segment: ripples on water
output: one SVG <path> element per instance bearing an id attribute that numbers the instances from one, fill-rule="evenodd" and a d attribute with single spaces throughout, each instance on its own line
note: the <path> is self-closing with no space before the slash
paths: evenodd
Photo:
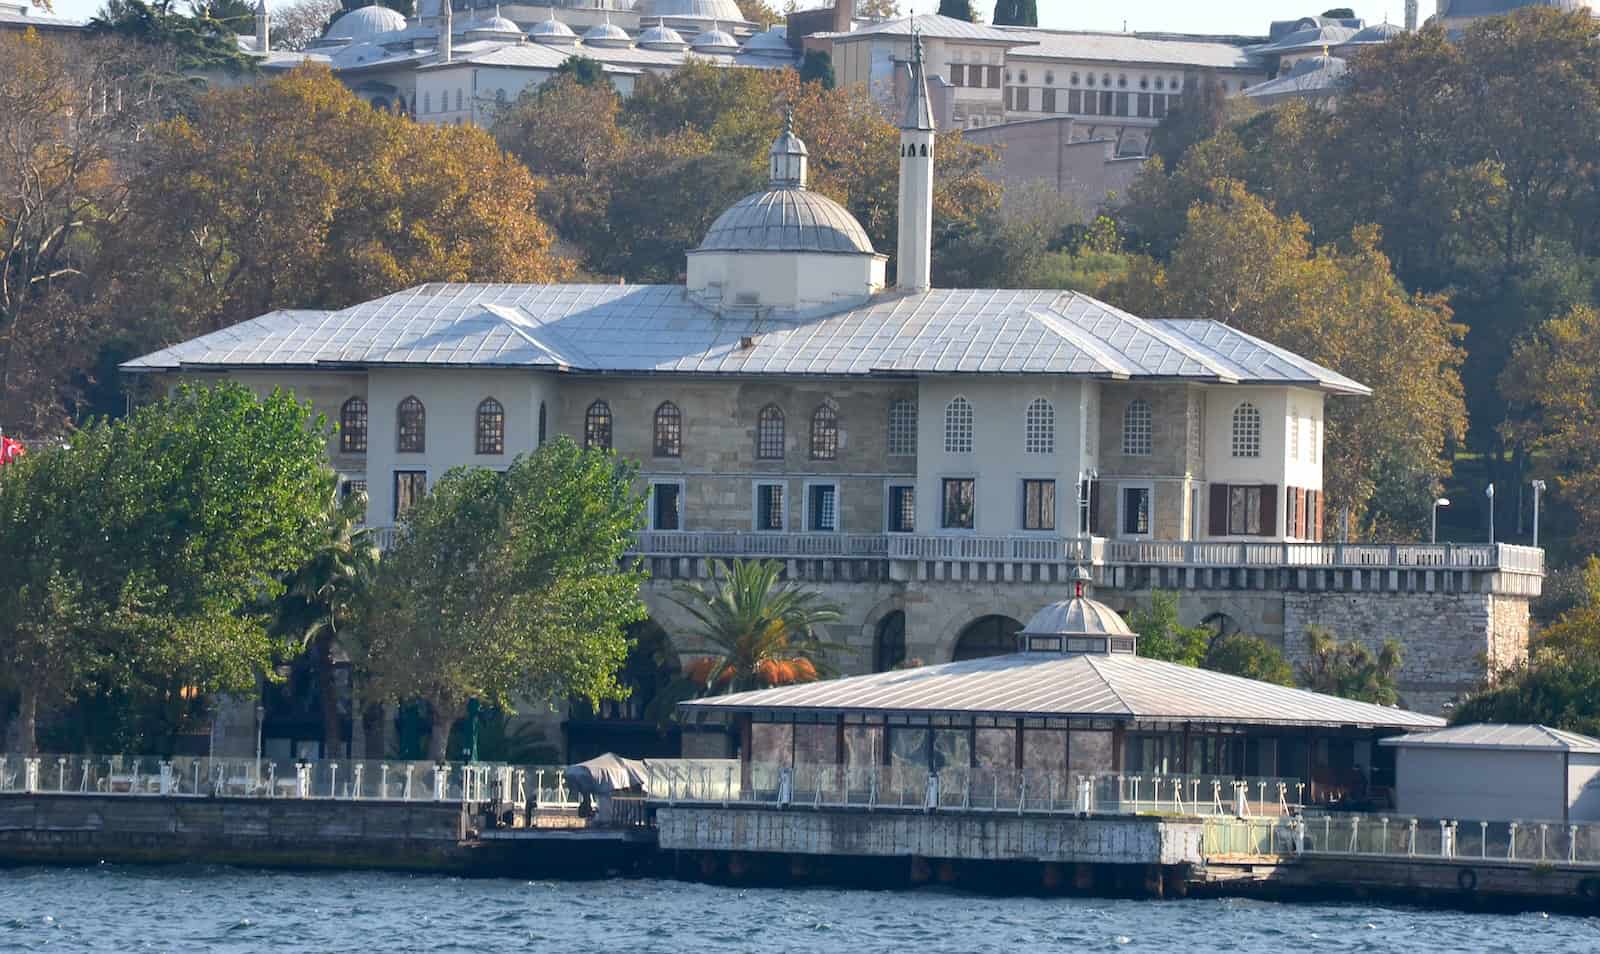
<path id="1" fill-rule="evenodd" d="M 1270 954 L 1291 951 L 1418 952 L 1458 951 L 1563 953 L 1600 951 L 1600 919 L 1537 915 L 1484 915 L 1351 905 L 1289 905 L 1235 900 L 1155 902 L 980 897 L 940 891 L 743 890 L 664 881 L 528 882 L 374 874 L 301 874 L 212 869 L 101 868 L 0 870 L 0 951 L 355 951 L 372 954 L 400 951 L 528 951 L 846 954 L 874 951 L 912 952 L 1150 951 L 1171 954 L 1224 951 Z"/>

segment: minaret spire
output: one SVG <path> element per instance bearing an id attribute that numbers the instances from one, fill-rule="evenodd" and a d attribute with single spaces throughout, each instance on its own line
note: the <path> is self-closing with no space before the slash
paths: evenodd
<path id="1" fill-rule="evenodd" d="M 900 172 L 898 213 L 897 286 L 905 290 L 921 291 L 931 287 L 931 266 L 933 175 L 935 132 L 932 110 L 928 97 L 921 37 L 913 17 L 911 40 L 911 59 L 905 66 L 907 82 L 906 107 L 900 123 Z"/>
<path id="2" fill-rule="evenodd" d="M 438 45 L 439 61 L 443 63 L 450 63 L 452 59 L 452 35 L 453 29 L 452 14 L 453 0 L 440 0 L 443 16 Z"/>
<path id="3" fill-rule="evenodd" d="M 255 12 L 255 44 L 257 53 L 265 54 L 270 52 L 270 16 L 266 0 L 258 0 Z"/>

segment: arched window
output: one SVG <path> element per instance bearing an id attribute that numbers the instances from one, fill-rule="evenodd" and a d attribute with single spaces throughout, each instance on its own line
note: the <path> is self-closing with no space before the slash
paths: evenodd
<path id="1" fill-rule="evenodd" d="M 545 443 L 547 438 L 547 409 L 545 401 L 541 401 L 539 407 L 538 413 L 537 436 L 538 446 L 542 447 Z"/>
<path id="2" fill-rule="evenodd" d="M 423 113 L 428 113 L 432 112 L 432 104 L 431 91 L 425 91 L 423 95 Z"/>
<path id="3" fill-rule="evenodd" d="M 496 399 L 489 397 L 478 404 L 476 420 L 476 452 L 481 455 L 498 455 L 504 453 L 505 420 L 503 407 Z"/>
<path id="4" fill-rule="evenodd" d="M 1017 633 L 1022 629 L 1022 624 L 1013 618 L 1001 615 L 990 615 L 979 618 L 968 624 L 959 635 L 952 653 L 952 662 L 1015 653 L 1018 649 Z"/>
<path id="5" fill-rule="evenodd" d="M 886 615 L 878 624 L 874 650 L 874 672 L 884 672 L 895 668 L 905 661 L 906 655 L 905 628 L 905 613 L 900 610 L 895 610 Z"/>
<path id="6" fill-rule="evenodd" d="M 1132 456 L 1149 456 L 1153 449 L 1153 425 L 1151 405 L 1145 399 L 1135 399 L 1129 403 L 1125 411 L 1123 423 L 1122 454 Z"/>
<path id="7" fill-rule="evenodd" d="M 612 414 L 608 403 L 603 400 L 595 400 L 587 409 L 585 417 L 585 448 L 612 449 Z"/>
<path id="8" fill-rule="evenodd" d="M 813 415 L 811 427 L 811 458 L 815 460 L 837 460 L 839 440 L 838 414 L 830 402 L 825 402 L 816 408 Z"/>
<path id="9" fill-rule="evenodd" d="M 425 411 L 423 403 L 416 396 L 408 396 L 399 403 L 397 415 L 397 452 L 423 452 L 425 448 L 425 434 L 426 430 Z"/>
<path id="10" fill-rule="evenodd" d="M 1029 404 L 1025 414 L 1025 449 L 1027 453 L 1042 454 L 1054 453 L 1055 417 L 1053 403 L 1042 397 L 1038 397 Z"/>
<path id="11" fill-rule="evenodd" d="M 340 414 L 340 451 L 346 453 L 366 453 L 368 444 L 368 406 L 366 400 L 360 397 L 351 397 L 343 404 Z"/>
<path id="12" fill-rule="evenodd" d="M 782 410 L 774 404 L 768 404 L 759 411 L 757 433 L 757 460 L 783 460 L 785 448 L 784 417 Z"/>
<path id="13" fill-rule="evenodd" d="M 916 455 L 917 408 L 915 400 L 903 399 L 892 402 L 889 409 L 888 436 L 888 454 L 898 456 L 912 456 Z"/>
<path id="14" fill-rule="evenodd" d="M 655 456 L 675 458 L 681 456 L 682 419 L 680 408 L 670 400 L 659 405 L 655 412 L 653 452 Z"/>
<path id="15" fill-rule="evenodd" d="M 945 410 L 944 429 L 944 441 L 946 453 L 971 453 L 973 449 L 973 431 L 974 413 L 972 404 L 962 396 L 957 396 L 948 403 Z"/>
<path id="16" fill-rule="evenodd" d="M 1262 423 L 1260 411 L 1246 401 L 1234 409 L 1232 420 L 1232 456 L 1236 458 L 1259 458 L 1261 454 L 1261 435 Z"/>

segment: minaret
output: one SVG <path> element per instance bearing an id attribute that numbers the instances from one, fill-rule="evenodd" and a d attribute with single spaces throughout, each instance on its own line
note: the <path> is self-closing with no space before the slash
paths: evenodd
<path id="1" fill-rule="evenodd" d="M 442 22 L 439 28 L 440 32 L 438 44 L 439 62 L 444 63 L 450 63 L 452 59 L 452 33 L 453 29 L 452 18 L 453 0 L 440 0 L 443 16 Z"/>
<path id="2" fill-rule="evenodd" d="M 269 42 L 269 30 L 270 26 L 269 13 L 266 0 L 258 0 L 255 12 L 255 23 L 256 53 L 263 54 L 270 52 Z"/>
<path id="3" fill-rule="evenodd" d="M 1415 32 L 1417 28 L 1418 14 L 1418 0 L 1405 0 L 1404 11 L 1404 27 L 1407 32 Z"/>
<path id="4" fill-rule="evenodd" d="M 933 178 L 935 131 L 925 78 L 923 52 L 920 35 L 912 30 L 912 59 L 906 66 L 908 81 L 906 107 L 900 125 L 900 164 L 898 210 L 897 287 L 906 290 L 925 290 L 931 287 L 931 265 Z"/>

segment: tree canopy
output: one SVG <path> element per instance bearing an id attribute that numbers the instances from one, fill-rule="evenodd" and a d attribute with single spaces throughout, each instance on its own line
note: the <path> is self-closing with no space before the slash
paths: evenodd
<path id="1" fill-rule="evenodd" d="M 992 21 L 995 25 L 1013 25 L 1034 27 L 1038 26 L 1037 0 L 997 0 L 994 9 Z"/>
<path id="2" fill-rule="evenodd" d="M 1156 659 L 1198 668 L 1205 659 L 1213 632 L 1206 627 L 1185 627 L 1180 624 L 1178 595 L 1172 591 L 1154 590 L 1149 604 L 1135 609 L 1128 616 L 1129 627 L 1138 635 L 1137 652 L 1142 657 Z"/>
<path id="3" fill-rule="evenodd" d="M 1319 627 L 1310 627 L 1307 632 L 1308 642 L 1308 659 L 1297 670 L 1299 684 L 1311 691 L 1379 704 L 1392 705 L 1399 701 L 1396 678 L 1403 663 L 1401 646 L 1393 640 L 1386 640 L 1376 654 L 1360 641 L 1352 640 L 1341 642 L 1331 633 Z"/>

